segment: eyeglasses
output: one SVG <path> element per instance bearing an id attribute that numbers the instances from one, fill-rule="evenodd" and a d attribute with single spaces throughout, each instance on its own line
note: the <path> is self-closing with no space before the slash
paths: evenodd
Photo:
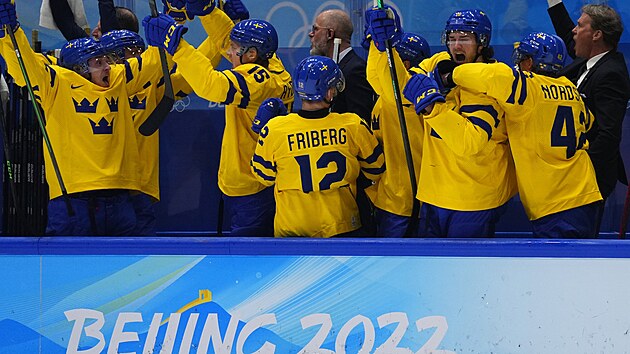
<path id="1" fill-rule="evenodd" d="M 314 33 L 321 29 L 332 30 L 334 28 L 326 27 L 319 26 L 315 24 L 311 26 L 311 32 Z"/>

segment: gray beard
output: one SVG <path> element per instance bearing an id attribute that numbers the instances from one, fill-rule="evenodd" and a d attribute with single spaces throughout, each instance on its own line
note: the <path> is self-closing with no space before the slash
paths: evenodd
<path id="1" fill-rule="evenodd" d="M 314 47 L 311 47 L 310 50 L 310 55 L 325 56 L 327 55 L 321 52 L 318 48 Z"/>

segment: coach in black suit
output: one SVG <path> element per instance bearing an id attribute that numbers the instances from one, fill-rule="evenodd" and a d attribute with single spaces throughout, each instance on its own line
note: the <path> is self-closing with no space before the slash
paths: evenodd
<path id="1" fill-rule="evenodd" d="M 331 112 L 344 113 L 350 112 L 358 115 L 369 124 L 376 99 L 375 93 L 368 81 L 366 75 L 366 61 L 359 56 L 351 47 L 351 38 L 353 31 L 352 21 L 347 13 L 338 9 L 322 11 L 316 18 L 309 35 L 311 43 L 310 55 L 326 56 L 338 61 L 339 66 L 345 78 L 345 89 L 332 101 Z M 359 236 L 373 236 L 375 232 L 372 204 L 364 191 L 372 182 L 361 174 L 357 181 L 358 189 L 356 198 L 362 225 Z M 338 58 L 333 58 L 334 46 L 334 38 L 340 38 Z"/>
<path id="2" fill-rule="evenodd" d="M 309 35 L 311 43 L 310 54 L 331 57 L 333 61 L 334 38 L 341 38 L 339 49 L 339 59 L 338 64 L 344 75 L 346 83 L 345 89 L 334 99 L 331 111 L 341 113 L 351 112 L 357 114 L 366 121 L 370 121 L 372 109 L 375 103 L 375 94 L 366 77 L 366 61 L 355 52 L 350 45 L 353 31 L 353 25 L 347 12 L 337 9 L 322 11 L 316 18 Z"/>
<path id="3" fill-rule="evenodd" d="M 621 139 L 622 124 L 630 94 L 630 79 L 623 54 L 616 50 L 623 30 L 623 26 L 619 14 L 607 5 L 586 5 L 582 7 L 582 13 L 577 25 L 574 24 L 561 0 L 547 0 L 550 6 L 548 12 L 557 33 L 566 43 L 569 52 L 576 60 L 565 68 L 560 74 L 565 76 L 578 85 L 578 90 L 584 98 L 586 105 L 595 117 L 594 125 L 586 136 L 589 143 L 589 154 L 594 166 L 600 191 L 605 200 L 614 189 L 617 180 L 627 185 L 625 169 L 619 148 Z"/>

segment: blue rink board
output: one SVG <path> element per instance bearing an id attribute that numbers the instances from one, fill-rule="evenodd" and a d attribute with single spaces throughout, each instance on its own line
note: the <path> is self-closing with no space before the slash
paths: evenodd
<path id="1" fill-rule="evenodd" d="M 630 247 L 625 240 L 576 241 L 517 239 L 465 240 L 407 239 L 347 239 L 199 238 L 183 237 L 161 238 L 43 238 L 0 238 L 0 353 L 147 353 L 282 353 L 381 353 L 627 353 L 630 346 L 630 316 L 628 271 L 630 267 Z"/>
<path id="2" fill-rule="evenodd" d="M 452 239 L 402 239 L 364 238 L 360 239 L 344 238 L 319 239 L 309 238 L 284 238 L 210 237 L 0 237 L 0 255 L 206 255 L 306 255 L 329 256 L 430 256 L 453 257 L 561 257 L 584 258 L 630 258 L 630 242 L 623 240 L 569 240 L 547 239 L 468 239 L 464 240 Z"/>

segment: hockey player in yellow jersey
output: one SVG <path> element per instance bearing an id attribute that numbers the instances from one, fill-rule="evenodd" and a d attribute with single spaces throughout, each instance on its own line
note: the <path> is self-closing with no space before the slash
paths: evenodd
<path id="1" fill-rule="evenodd" d="M 270 119 L 276 114 L 269 108 L 283 105 L 278 99 L 270 99 L 260 108 L 254 126 L 262 127 L 259 140 L 251 163 L 253 174 L 263 184 L 274 187 L 277 206 L 275 218 L 275 235 L 280 237 L 287 236 L 327 237 L 336 236 L 357 236 L 352 233 L 361 227 L 356 199 L 356 180 L 361 170 L 370 179 L 377 180 L 386 167 L 382 148 L 365 122 L 355 113 L 330 113 L 330 106 L 337 92 L 343 89 L 344 82 L 343 75 L 335 62 L 328 57 L 312 56 L 303 60 L 297 65 L 293 76 L 297 95 L 302 101 L 302 108 L 299 112 Z"/>
<path id="2" fill-rule="evenodd" d="M 370 48 L 367 63 L 367 80 L 379 96 L 372 112 L 371 127 L 375 135 L 383 146 L 388 166 L 379 181 L 365 190 L 375 207 L 376 231 L 377 236 L 386 237 L 402 237 L 406 235 L 416 236 L 417 230 L 408 228 L 418 224 L 411 222 L 412 209 L 415 197 L 412 192 L 410 176 L 406 160 L 403 142 L 401 138 L 401 129 L 393 93 L 392 81 L 386 54 L 378 50 L 369 39 Z M 407 32 L 402 35 L 393 52 L 394 59 L 397 69 L 404 72 L 417 65 L 424 59 L 430 56 L 430 49 L 426 40 L 419 35 Z M 408 103 L 403 106 L 405 114 L 407 129 L 416 178 L 416 183 L 421 168 L 420 164 L 422 152 L 423 124 L 421 119 L 417 115 L 412 104 Z"/>
<path id="3" fill-rule="evenodd" d="M 235 25 L 226 14 L 215 8 L 212 1 L 185 2 L 187 15 L 201 16 L 202 23 L 211 24 L 216 32 L 208 36 L 215 41 L 216 49 L 221 51 L 233 65 L 232 70 L 217 71 L 207 58 L 181 38 L 187 28 L 175 23 L 171 17 L 164 15 L 155 18 L 147 17 L 143 22 L 148 43 L 166 48 L 178 65 L 178 69 L 197 95 L 211 101 L 225 103 L 226 119 L 218 177 L 219 187 L 223 193 L 227 209 L 231 211 L 231 235 L 268 236 L 273 233 L 273 218 L 275 206 L 272 188 L 267 188 L 251 174 L 249 164 L 258 136 L 250 128 L 257 109 L 266 98 L 279 97 L 289 106 L 293 99 L 291 78 L 275 55 L 278 44 L 276 31 L 270 23 L 262 20 L 244 20 Z"/>
<path id="4" fill-rule="evenodd" d="M 403 94 L 413 104 L 424 123 L 424 140 L 417 197 L 422 203 L 418 236 L 423 237 L 493 237 L 496 223 L 503 212 L 505 203 L 516 194 L 517 189 L 513 163 L 507 141 L 507 134 L 502 110 L 495 101 L 481 94 L 459 88 L 441 91 L 437 86 L 429 84 L 433 79 L 421 74 L 411 76 L 403 72 L 401 86 L 406 84 Z M 443 37 L 448 50 L 423 61 L 420 66 L 424 72 L 431 73 L 439 68 L 443 60 L 452 58 L 457 64 L 472 62 L 492 62 L 492 49 L 489 45 L 492 28 L 490 21 L 484 12 L 479 10 L 464 10 L 453 13 L 447 21 Z M 382 48 L 385 40 L 396 39 L 397 25 L 384 10 L 370 9 L 366 14 L 369 30 L 378 49 Z"/>
<path id="5" fill-rule="evenodd" d="M 162 71 L 157 71 L 144 86 L 144 90 L 128 98 L 136 131 L 135 134 L 140 157 L 139 162 L 141 166 L 141 192 L 133 195 L 132 198 L 137 220 L 135 234 L 141 236 L 151 236 L 156 234 L 156 228 L 155 203 L 160 200 L 159 169 L 159 130 L 148 136 L 143 135 L 137 130 L 155 110 L 163 96 L 165 88 Z M 100 41 L 111 60 L 117 64 L 124 64 L 125 60 L 140 56 L 146 49 L 144 41 L 137 33 L 126 30 L 113 30 L 102 35 Z M 171 70 L 170 76 L 176 100 L 188 96 L 192 89 L 174 66 Z M 209 49 L 212 45 L 207 38 L 198 48 L 203 53 L 217 52 Z M 217 65 L 222 56 L 216 55 L 212 60 Z M 152 47 L 148 50 L 157 51 L 157 47 Z"/>
<path id="6" fill-rule="evenodd" d="M 141 69 L 137 59 L 117 68 L 110 66 L 102 46 L 94 40 L 87 38 L 70 41 L 62 48 L 59 65 L 49 65 L 32 51 L 25 35 L 15 17 L 15 7 L 10 1 L 2 0 L 0 4 L 0 13 L 9 14 L 2 17 L 2 25 L 9 24 L 16 30 L 14 34 L 26 69 L 46 116 L 46 127 L 75 216 L 68 215 L 49 155 L 44 154 L 50 195 L 47 231 L 50 235 L 107 235 L 132 234 L 136 222 L 129 192 L 140 190 L 138 155 L 130 109 L 127 97 L 142 89 L 143 79 L 153 70 L 160 70 L 157 58 L 146 58 Z M 11 40 L 2 33 L 2 49 L 10 74 L 15 77 L 22 77 Z"/>
<path id="7" fill-rule="evenodd" d="M 593 119 L 575 85 L 564 77 L 554 78 L 562 66 L 567 55 L 564 42 L 557 36 L 539 32 L 535 32 L 526 36 L 514 50 L 513 59 L 517 68 L 511 68 L 502 63 L 488 65 L 478 64 L 469 64 L 458 66 L 450 77 L 453 84 L 483 93 L 497 100 L 506 112 L 506 119 L 511 148 L 515 163 L 520 197 L 526 212 L 533 225 L 534 237 L 590 238 L 596 237 L 596 218 L 602 205 L 602 198 L 599 192 L 594 169 L 587 153 L 588 145 L 585 133 L 592 127 Z"/>

